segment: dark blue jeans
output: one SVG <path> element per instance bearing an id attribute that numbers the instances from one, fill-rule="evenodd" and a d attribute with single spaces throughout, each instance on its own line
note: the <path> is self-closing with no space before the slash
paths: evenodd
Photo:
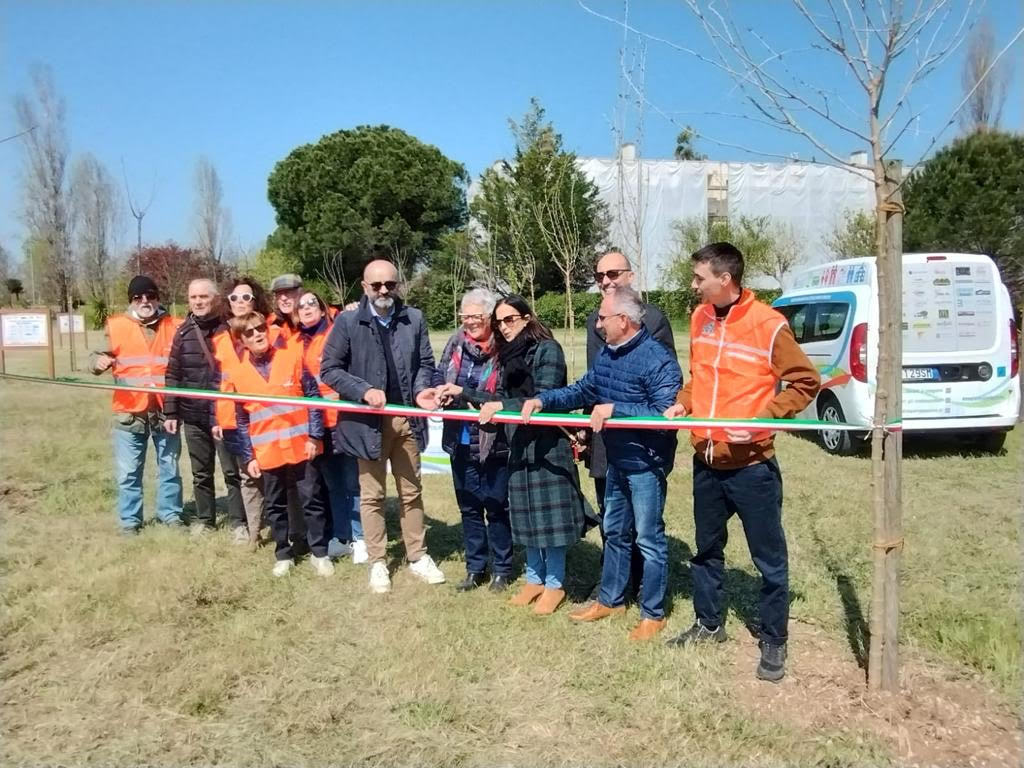
<path id="1" fill-rule="evenodd" d="M 668 571 L 668 546 L 663 517 L 667 483 L 667 475 L 662 469 L 627 473 L 608 465 L 603 528 L 605 536 L 604 557 L 599 601 L 606 606 L 614 607 L 624 604 L 626 589 L 630 576 L 634 538 L 643 560 L 642 583 L 639 605 L 642 618 L 653 619 L 664 619 Z"/>
<path id="2" fill-rule="evenodd" d="M 697 554 L 691 559 L 694 588 L 694 607 L 697 618 L 706 626 L 719 627 L 725 619 L 724 579 L 724 549 L 728 540 L 727 523 L 732 514 L 739 515 L 751 557 L 762 578 L 760 594 L 760 638 L 771 643 L 784 643 L 787 639 L 789 598 L 787 545 L 781 519 L 783 494 L 782 478 L 776 459 L 733 470 L 713 469 L 694 456 L 693 467 L 693 493 Z"/>
<path id="3" fill-rule="evenodd" d="M 360 491 L 357 460 L 350 455 L 335 453 L 329 431 L 324 442 L 324 453 L 316 460 L 324 481 L 329 509 L 329 526 L 328 539 L 334 538 L 341 542 L 349 542 L 363 539 L 362 525 L 360 515 Z"/>
<path id="4" fill-rule="evenodd" d="M 513 549 L 508 504 L 508 467 L 505 458 L 490 458 L 482 463 L 472 459 L 469 445 L 459 445 L 452 456 L 451 462 L 454 488 L 462 519 L 467 571 L 471 573 L 485 573 L 489 554 L 492 562 L 492 573 L 496 575 L 511 575 L 513 568 Z"/>

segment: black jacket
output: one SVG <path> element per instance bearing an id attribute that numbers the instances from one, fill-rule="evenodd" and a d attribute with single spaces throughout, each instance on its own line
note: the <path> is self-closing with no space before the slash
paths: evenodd
<path id="1" fill-rule="evenodd" d="M 215 315 L 199 320 L 190 313 L 176 332 L 171 347 L 165 380 L 167 387 L 209 390 L 219 390 L 220 373 L 210 364 L 217 365 L 213 355 L 212 337 L 222 326 L 221 319 Z M 213 405 L 214 401 L 168 395 L 165 399 L 164 413 L 167 419 L 177 419 L 185 423 L 208 428 L 215 424 Z M 201 334 L 210 356 L 205 353 L 199 339 Z"/>
<path id="2" fill-rule="evenodd" d="M 387 371 L 383 346 L 374 312 L 364 295 L 357 309 L 343 313 L 336 318 L 326 342 L 321 363 L 321 380 L 336 391 L 342 400 L 360 403 L 367 390 L 374 388 L 387 391 Z M 425 322 L 421 312 L 396 300 L 389 339 L 405 406 L 414 404 L 414 397 L 431 386 L 435 373 L 435 363 Z M 380 459 L 382 444 L 382 421 L 380 416 L 369 414 L 346 414 L 339 420 L 334 434 L 338 451 L 367 460 Z M 410 424 L 417 437 L 420 450 L 424 450 L 427 442 L 426 424 L 422 418 L 411 418 Z"/>

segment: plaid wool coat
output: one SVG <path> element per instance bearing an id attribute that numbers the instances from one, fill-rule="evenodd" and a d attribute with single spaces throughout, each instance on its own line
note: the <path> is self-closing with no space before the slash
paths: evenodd
<path id="1" fill-rule="evenodd" d="M 584 506 L 579 477 L 568 436 L 558 427 L 505 425 L 509 447 L 509 504 L 513 541 L 522 546 L 542 548 L 573 545 L 582 535 Z M 567 370 L 563 352 L 557 341 L 545 340 L 536 345 L 526 358 L 531 367 L 536 392 L 564 387 L 567 382 Z M 526 398 L 510 398 L 502 396 L 504 410 L 520 410 Z"/>

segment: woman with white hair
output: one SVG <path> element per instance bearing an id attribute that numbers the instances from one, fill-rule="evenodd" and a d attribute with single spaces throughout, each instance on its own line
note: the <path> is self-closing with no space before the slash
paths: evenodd
<path id="1" fill-rule="evenodd" d="M 445 420 L 441 445 L 451 456 L 454 489 L 462 517 L 467 573 L 465 579 L 455 587 L 460 591 L 469 591 L 487 583 L 488 555 L 491 562 L 490 590 L 496 592 L 505 590 L 513 580 L 513 548 L 508 506 L 508 447 L 503 429 L 482 427 L 475 421 Z M 494 399 L 499 382 L 495 338 L 491 318 L 497 299 L 489 290 L 473 288 L 461 299 L 460 326 L 446 344 L 439 367 L 446 384 L 447 406 L 464 408 Z"/>

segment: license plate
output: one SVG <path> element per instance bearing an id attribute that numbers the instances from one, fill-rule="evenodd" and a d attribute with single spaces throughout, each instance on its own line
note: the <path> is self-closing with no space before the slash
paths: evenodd
<path id="1" fill-rule="evenodd" d="M 939 372 L 937 368 L 921 367 L 916 367 L 912 368 L 903 368 L 903 381 L 927 381 L 939 379 Z"/>

